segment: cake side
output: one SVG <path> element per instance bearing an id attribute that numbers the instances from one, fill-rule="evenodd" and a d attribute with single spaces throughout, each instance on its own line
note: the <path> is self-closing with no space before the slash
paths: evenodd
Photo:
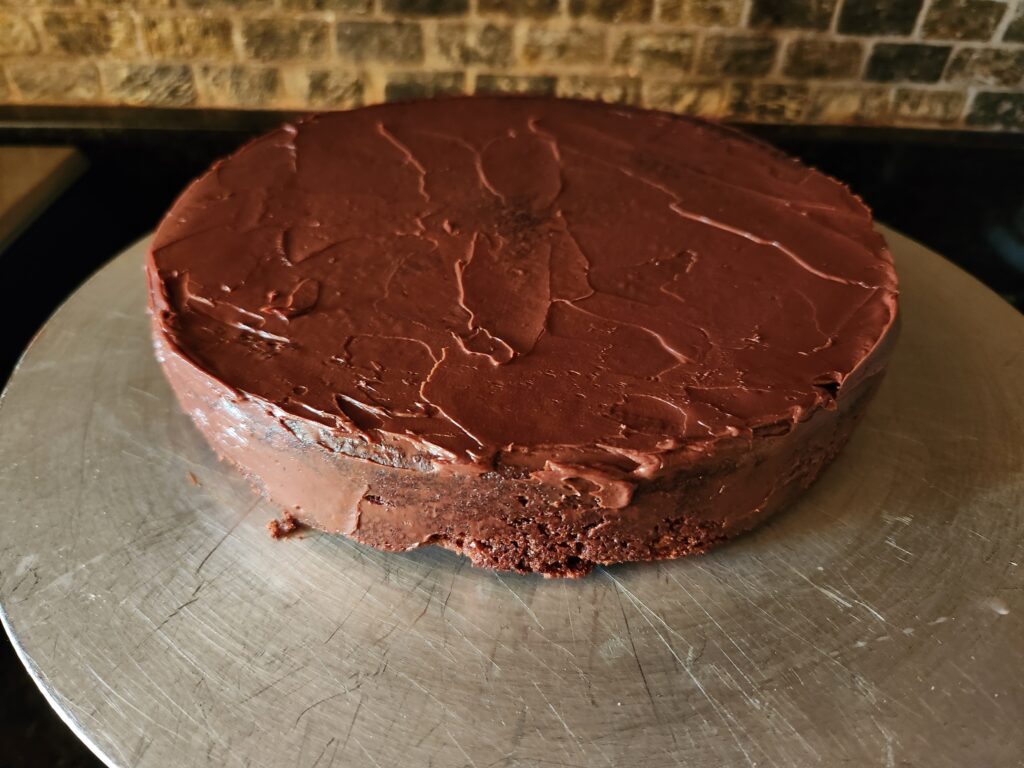
<path id="1" fill-rule="evenodd" d="M 716 446 L 715 451 L 698 454 L 691 463 L 640 484 L 626 507 L 608 508 L 598 485 L 581 478 L 545 478 L 508 467 L 483 473 L 389 466 L 355 455 L 319 424 L 297 419 L 273 405 L 230 389 L 174 351 L 157 324 L 152 325 L 156 354 L 177 398 L 215 452 L 243 472 L 256 487 L 298 522 L 328 533 L 342 534 L 379 549 L 396 552 L 434 544 L 468 556 L 475 566 L 555 577 L 581 577 L 600 564 L 666 559 L 703 552 L 750 529 L 796 499 L 841 451 L 884 377 L 884 362 L 893 347 L 891 339 L 878 349 L 869 372 L 830 409 L 823 409 L 785 431 L 771 430 Z"/>

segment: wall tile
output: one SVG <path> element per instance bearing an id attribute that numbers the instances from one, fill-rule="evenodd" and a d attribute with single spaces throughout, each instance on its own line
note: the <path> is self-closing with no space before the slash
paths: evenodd
<path id="1" fill-rule="evenodd" d="M 744 5 L 743 0 L 663 0 L 660 6 L 659 20 L 696 26 L 737 26 L 741 21 Z"/>
<path id="2" fill-rule="evenodd" d="M 1007 2 L 998 0 L 932 0 L 924 18 L 923 32 L 924 38 L 986 41 L 990 39 L 1003 16 L 1007 11 Z"/>
<path id="3" fill-rule="evenodd" d="M 966 94 L 961 91 L 941 91 L 898 88 L 894 100 L 894 115 L 909 123 L 953 123 L 960 117 L 966 102 Z"/>
<path id="4" fill-rule="evenodd" d="M 202 94 L 204 103 L 213 106 L 236 106 L 242 104 L 249 104 L 261 107 L 272 104 L 281 91 L 281 79 L 279 71 L 272 67 L 254 67 L 250 65 L 201 65 L 197 70 L 199 89 Z"/>
<path id="5" fill-rule="evenodd" d="M 454 66 L 479 64 L 493 67 L 511 65 L 513 58 L 513 46 L 512 27 L 504 24 L 488 23 L 480 25 L 461 22 L 439 24 L 436 31 L 436 41 L 442 60 L 448 65 Z"/>
<path id="6" fill-rule="evenodd" d="M 100 97 L 101 91 L 98 69 L 95 64 L 88 62 L 52 62 L 41 68 L 35 60 L 8 64 L 7 69 L 8 74 L 25 101 L 54 104 L 69 103 L 88 103 Z"/>
<path id="7" fill-rule="evenodd" d="M 1018 7 L 1015 15 L 1007 27 L 1003 39 L 1007 41 L 1024 43 L 1024 3 L 1021 3 Z"/>
<path id="8" fill-rule="evenodd" d="M 698 70 L 701 74 L 751 77 L 766 74 L 773 66 L 778 46 L 778 41 L 770 37 L 728 36 L 715 35 L 706 38 L 701 48 Z"/>
<path id="9" fill-rule="evenodd" d="M 696 41 L 695 36 L 689 33 L 679 32 L 628 32 L 618 41 L 612 60 L 615 64 L 628 67 L 638 74 L 646 75 L 650 73 L 667 71 L 682 72 L 691 69 Z"/>
<path id="10" fill-rule="evenodd" d="M 69 9 L 75 7 L 77 0 L 0 0 L 0 8 L 7 8 L 24 12 L 37 8 L 54 9 L 67 8 Z"/>
<path id="11" fill-rule="evenodd" d="M 476 77 L 474 92 L 480 94 L 522 94 L 555 95 L 557 78 L 553 76 L 524 76 L 493 74 L 481 74 Z"/>
<path id="12" fill-rule="evenodd" d="M 38 53 L 41 48 L 39 36 L 26 15 L 0 11 L 0 57 L 25 55 Z"/>
<path id="13" fill-rule="evenodd" d="M 362 105 L 365 88 L 362 77 L 357 73 L 348 70 L 316 69 L 308 73 L 307 103 L 314 108 L 347 108 Z"/>
<path id="14" fill-rule="evenodd" d="M 846 0 L 840 9 L 838 21 L 838 31 L 843 34 L 864 35 L 908 35 L 913 31 L 923 4 L 923 0 Z"/>
<path id="15" fill-rule="evenodd" d="M 785 52 L 784 75 L 795 78 L 854 78 L 859 74 L 864 55 L 863 43 L 855 41 L 843 41 L 812 39 L 798 39 L 789 44 Z"/>
<path id="16" fill-rule="evenodd" d="M 270 9 L 273 5 L 273 0 L 170 0 L 173 5 L 199 10 L 220 9 L 229 9 L 248 12 Z"/>
<path id="17" fill-rule="evenodd" d="M 1024 85 L 1024 49 L 968 48 L 956 52 L 947 67 L 945 80 L 952 82 L 981 85 L 1011 87 Z"/>
<path id="18" fill-rule="evenodd" d="M 364 16 L 372 14 L 373 8 L 373 0 L 280 0 L 281 8 L 286 11 L 333 11 L 345 16 Z"/>
<path id="19" fill-rule="evenodd" d="M 179 106 L 190 106 L 196 103 L 197 95 L 192 71 L 187 65 L 107 63 L 101 66 L 101 76 L 106 92 L 113 102 L 121 104 L 174 107 Z"/>
<path id="20" fill-rule="evenodd" d="M 1020 131 L 1024 71 L 1024 0 L 0 0 L 0 101 L 249 108 L 332 109 L 366 103 L 462 92 L 559 94 L 638 104 L 685 113 L 754 121 L 961 127 Z"/>
<path id="21" fill-rule="evenodd" d="M 747 83 L 737 83 L 730 89 L 729 112 L 734 119 L 773 122 L 790 122 L 799 120 L 807 107 L 809 91 L 808 86 L 799 84 Z"/>
<path id="22" fill-rule="evenodd" d="M 812 94 L 805 117 L 811 123 L 838 124 L 879 123 L 889 116 L 891 108 L 891 94 L 887 88 L 876 86 L 854 86 L 845 85 L 820 87 Z"/>
<path id="23" fill-rule="evenodd" d="M 631 77 L 581 76 L 565 76 L 559 79 L 557 86 L 557 95 L 564 97 L 579 98 L 601 101 L 611 103 L 635 104 L 639 102 L 640 92 L 640 79 Z"/>
<path id="24" fill-rule="evenodd" d="M 418 72 L 414 73 L 394 73 L 389 75 L 385 88 L 385 99 L 390 102 L 433 97 L 437 96 L 461 94 L 465 92 L 465 75 L 461 72 Z"/>
<path id="25" fill-rule="evenodd" d="M 132 18 L 123 13 L 99 11 L 46 12 L 42 20 L 47 39 L 45 47 L 57 53 L 84 57 L 108 55 L 129 57 L 139 54 L 138 42 Z"/>
<path id="26" fill-rule="evenodd" d="M 37 8 L 55 9 L 62 8 L 72 8 L 76 5 L 76 0 L 0 0 L 0 8 L 6 8 L 26 12 L 32 9 Z"/>
<path id="27" fill-rule="evenodd" d="M 338 23 L 336 31 L 336 45 L 338 54 L 343 60 L 358 63 L 411 64 L 421 62 L 424 56 L 424 47 L 422 29 L 418 23 L 407 22 L 368 21 Z"/>
<path id="28" fill-rule="evenodd" d="M 756 28 L 826 29 L 830 26 L 837 0 L 752 0 L 750 19 L 750 26 Z M 859 0 L 847 0 L 847 2 L 859 2 Z"/>
<path id="29" fill-rule="evenodd" d="M 994 93 L 983 91 L 975 95 L 971 110 L 967 117 L 967 125 L 983 128 L 999 128 L 1020 131 L 1024 131 L 1024 93 L 1019 92 L 1011 93 Z"/>
<path id="30" fill-rule="evenodd" d="M 328 50 L 328 24 L 324 21 L 308 19 L 294 19 L 288 17 L 252 18 L 242 23 L 243 44 L 246 55 L 254 60 L 266 62 L 291 59 L 316 60 L 324 58 Z"/>
<path id="31" fill-rule="evenodd" d="M 399 15 L 426 16 L 441 16 L 463 14 L 469 9 L 469 0 L 381 0 L 384 12 Z"/>
<path id="32" fill-rule="evenodd" d="M 136 11 L 173 10 L 185 7 L 187 0 L 0 0 L 0 6 L 5 2 L 23 2 L 27 4 L 58 8 L 85 7 L 93 9 L 101 9 L 105 8 L 126 11 Z M 254 6 L 260 4 L 256 2 Z"/>
<path id="33" fill-rule="evenodd" d="M 1018 92 L 1004 93 L 994 92 L 981 92 L 976 94 L 966 121 L 969 125 L 978 127 L 1024 131 L 1024 93 Z"/>
<path id="34" fill-rule="evenodd" d="M 880 43 L 875 45 L 868 61 L 865 78 L 870 81 L 885 82 L 907 81 L 912 82 L 935 82 L 939 80 L 952 50 L 951 46 L 915 44 L 902 44 Z"/>
<path id="35" fill-rule="evenodd" d="M 719 117 L 725 114 L 728 108 L 728 86 L 722 83 L 702 83 L 663 81 L 648 82 L 645 90 L 646 102 L 650 107 L 679 113 L 707 117 Z"/>
<path id="36" fill-rule="evenodd" d="M 576 28 L 565 29 L 534 25 L 526 29 L 526 37 L 521 59 L 527 64 L 540 63 L 556 65 L 595 64 L 603 62 L 606 54 L 606 31 L 602 29 Z"/>
<path id="37" fill-rule="evenodd" d="M 545 18 L 555 15 L 559 12 L 559 0 L 478 0 L 478 11 L 483 14 L 500 14 L 515 17 Z"/>
<path id="38" fill-rule="evenodd" d="M 234 57 L 231 20 L 226 16 L 215 17 L 188 15 L 146 17 L 142 23 L 145 40 L 150 54 L 158 58 L 185 59 L 221 59 Z"/>
<path id="39" fill-rule="evenodd" d="M 569 0 L 569 12 L 574 17 L 588 17 L 613 22 L 635 22 L 651 20 L 653 6 L 653 0 Z"/>

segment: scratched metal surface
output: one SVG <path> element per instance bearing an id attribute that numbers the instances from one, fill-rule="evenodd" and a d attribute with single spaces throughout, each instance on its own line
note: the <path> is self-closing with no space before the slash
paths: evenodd
<path id="1" fill-rule="evenodd" d="M 946 261 L 893 234 L 904 293 L 904 333 L 888 379 L 865 422 L 844 455 L 800 504 L 769 526 L 708 556 L 671 563 L 600 569 L 582 582 L 556 582 L 477 571 L 445 552 L 386 555 L 319 534 L 273 543 L 263 525 L 275 512 L 211 454 L 176 407 L 149 351 L 138 245 L 105 268 L 61 309 L 26 355 L 0 407 L 0 589 L 6 625 L 25 661 L 56 708 L 103 759 L 113 766 L 617 766 L 1016 766 L 1024 750 L 1024 324 L 1021 317 Z"/>

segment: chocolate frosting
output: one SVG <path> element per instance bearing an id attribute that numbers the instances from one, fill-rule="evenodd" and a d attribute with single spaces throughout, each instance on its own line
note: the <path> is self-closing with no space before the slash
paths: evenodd
<path id="1" fill-rule="evenodd" d="M 186 190 L 156 232 L 151 251 L 150 276 L 157 321 L 170 347 L 234 390 L 267 402 L 285 417 L 315 422 L 347 451 L 393 466 L 481 473 L 497 466 L 584 485 L 609 509 L 627 506 L 635 483 L 720 443 L 784 432 L 819 409 L 832 407 L 843 388 L 871 373 L 872 353 L 896 320 L 896 280 L 890 256 L 864 205 L 841 184 L 735 131 L 687 118 L 583 102 L 547 99 L 469 98 L 382 106 L 313 117 L 262 136 L 218 164 Z"/>

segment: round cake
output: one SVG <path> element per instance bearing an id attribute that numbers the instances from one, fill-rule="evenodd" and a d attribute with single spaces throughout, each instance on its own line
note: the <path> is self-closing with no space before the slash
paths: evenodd
<path id="1" fill-rule="evenodd" d="M 702 551 L 750 528 L 798 496 L 840 450 L 880 382 L 895 335 L 897 289 L 891 257 L 864 204 L 838 182 L 735 130 L 669 114 L 560 99 L 464 98 L 378 106 L 312 117 L 274 130 L 216 164 L 184 192 L 155 232 L 147 266 L 156 353 L 182 406 L 218 454 L 234 464 L 297 522 L 389 551 L 435 544 L 463 553 L 480 567 L 578 577 L 598 564 L 670 558 Z"/>

